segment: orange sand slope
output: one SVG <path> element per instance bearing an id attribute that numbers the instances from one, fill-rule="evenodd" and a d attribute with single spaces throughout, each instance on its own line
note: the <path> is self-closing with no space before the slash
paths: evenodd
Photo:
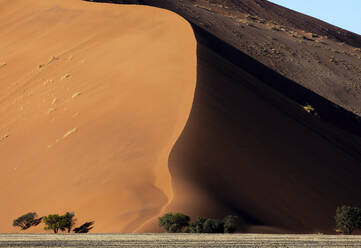
<path id="1" fill-rule="evenodd" d="M 29 211 L 36 211 L 40 215 L 75 211 L 79 223 L 88 220 L 95 220 L 94 232 L 132 232 L 139 228 L 150 219 L 158 215 L 172 198 L 168 161 L 170 151 L 187 121 L 192 103 L 196 79 L 196 44 L 192 30 L 188 23 L 174 14 L 164 10 L 141 6 L 106 5 L 73 0 L 0 0 L 0 150 L 1 164 L 0 185 L 1 191 L 0 232 L 16 232 L 12 225 L 13 219 Z M 43 227 L 37 227 L 34 231 L 41 231 Z"/>

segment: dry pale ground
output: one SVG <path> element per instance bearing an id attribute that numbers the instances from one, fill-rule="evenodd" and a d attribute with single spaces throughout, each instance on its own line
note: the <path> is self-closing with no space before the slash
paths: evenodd
<path id="1" fill-rule="evenodd" d="M 145 6 L 105 5 L 77 0 L 0 0 L 0 166 L 0 197 L 2 201 L 0 215 L 0 232 L 17 232 L 12 226 L 13 219 L 30 211 L 35 211 L 41 216 L 53 213 L 61 214 L 67 211 L 75 211 L 79 224 L 85 221 L 95 221 L 95 232 L 131 232 L 158 214 L 172 197 L 168 167 L 168 155 L 185 124 L 192 104 L 196 79 L 196 42 L 190 25 L 177 15 L 168 11 Z M 30 232 L 44 232 L 42 225 Z"/>
<path id="2" fill-rule="evenodd" d="M 288 248 L 305 247 L 310 248 L 331 247 L 335 248 L 356 247 L 361 247 L 361 236 L 312 235 L 272 235 L 250 234 L 232 234 L 228 235 L 222 234 L 126 234 L 96 234 L 74 235 L 17 235 L 0 235 L 0 247 L 130 247 L 134 248 L 141 247 L 167 247 L 171 248 L 182 247 L 244 247 L 253 248 L 272 247 L 277 248 L 281 247 Z"/>

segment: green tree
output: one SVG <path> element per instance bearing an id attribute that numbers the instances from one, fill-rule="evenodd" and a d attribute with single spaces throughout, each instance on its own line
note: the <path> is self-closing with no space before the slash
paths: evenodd
<path id="1" fill-rule="evenodd" d="M 23 215 L 13 221 L 13 226 L 15 227 L 19 227 L 22 229 L 20 230 L 25 230 L 31 227 L 32 226 L 36 226 L 41 222 L 42 218 L 37 218 L 37 213 L 33 212 L 29 212 L 29 213 Z"/>
<path id="2" fill-rule="evenodd" d="M 346 206 L 340 206 L 342 207 L 338 207 L 337 206 L 335 219 L 336 223 L 336 228 L 343 234 L 350 234 L 357 228 L 361 228 L 361 209 L 356 207 Z"/>
<path id="3" fill-rule="evenodd" d="M 69 234 L 76 222 L 76 219 L 74 218 L 75 214 L 72 212 L 65 212 L 67 213 L 61 216 L 60 227 L 61 231 L 67 231 Z"/>
<path id="4" fill-rule="evenodd" d="M 224 233 L 234 233 L 236 231 L 239 219 L 238 216 L 235 216 L 229 215 L 225 217 L 223 221 L 224 221 Z"/>
<path id="5" fill-rule="evenodd" d="M 62 225 L 63 218 L 57 214 L 50 214 L 50 215 L 43 217 L 43 221 L 46 226 L 43 228 L 46 230 L 53 230 L 54 233 L 58 233 L 59 229 L 61 229 Z"/>
<path id="6" fill-rule="evenodd" d="M 162 227 L 163 228 L 168 232 L 174 233 L 176 232 L 180 232 L 185 229 L 189 225 L 190 217 L 181 213 L 167 213 L 161 217 L 159 217 L 158 226 Z"/>
<path id="7" fill-rule="evenodd" d="M 223 233 L 224 231 L 224 224 L 223 220 L 215 219 L 208 218 L 203 224 L 203 232 L 206 233 Z"/>
<path id="8" fill-rule="evenodd" d="M 192 233 L 203 233 L 203 225 L 204 223 L 207 219 L 203 217 L 196 217 L 198 218 L 194 221 L 190 222 L 189 227 L 189 231 Z"/>

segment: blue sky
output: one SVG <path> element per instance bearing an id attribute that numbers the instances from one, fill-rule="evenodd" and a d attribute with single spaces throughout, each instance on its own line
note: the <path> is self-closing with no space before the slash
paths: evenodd
<path id="1" fill-rule="evenodd" d="M 342 28 L 356 33 L 361 34 L 361 0 L 268 0 L 272 2 L 297 11 L 317 18 Z"/>

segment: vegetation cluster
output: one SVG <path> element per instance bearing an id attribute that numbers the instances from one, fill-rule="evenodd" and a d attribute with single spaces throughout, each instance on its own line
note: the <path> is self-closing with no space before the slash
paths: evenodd
<path id="1" fill-rule="evenodd" d="M 190 217 L 182 213 L 167 213 L 158 218 L 158 226 L 170 233 L 234 233 L 240 226 L 240 221 L 238 216 L 228 215 L 222 219 L 218 219 L 199 217 L 192 221 Z M 26 230 L 43 222 L 45 226 L 44 230 L 52 230 L 55 234 L 60 231 L 69 233 L 72 231 L 75 233 L 88 233 L 94 226 L 94 221 L 86 222 L 78 227 L 74 228 L 77 221 L 73 212 L 67 212 L 63 215 L 53 214 L 41 217 L 38 217 L 36 212 L 30 212 L 19 217 L 13 221 L 13 226 L 18 227 L 22 230 Z M 361 208 L 342 205 L 342 206 L 337 207 L 335 216 L 336 232 L 343 234 L 352 234 L 357 229 L 361 229 Z"/>
<path id="2" fill-rule="evenodd" d="M 36 226 L 43 222 L 45 226 L 44 229 L 47 230 L 51 230 L 55 233 L 58 233 L 59 231 L 66 232 L 70 233 L 72 231 L 76 233 L 88 233 L 93 227 L 94 223 L 93 221 L 87 222 L 78 227 L 73 229 L 77 220 L 76 220 L 74 212 L 66 212 L 64 215 L 52 214 L 38 218 L 37 214 L 34 212 L 30 212 L 19 217 L 13 221 L 13 226 L 18 227 L 22 230 L 25 230 L 33 226 Z"/>
<path id="3" fill-rule="evenodd" d="M 168 232 L 173 233 L 232 233 L 236 231 L 238 226 L 239 218 L 236 216 L 229 215 L 222 219 L 216 219 L 200 217 L 193 221 L 191 221 L 190 217 L 182 213 L 167 213 L 159 218 L 158 225 L 164 229 Z"/>
<path id="4" fill-rule="evenodd" d="M 163 228 L 166 231 L 170 233 L 233 233 L 239 229 L 239 217 L 235 216 L 229 215 L 222 219 L 215 219 L 202 217 L 198 217 L 193 221 L 191 221 L 190 217 L 182 213 L 167 213 L 158 218 L 158 226 Z M 336 232 L 346 235 L 352 234 L 356 229 L 361 229 L 361 208 L 348 206 L 341 206 L 336 209 L 335 221 L 336 225 Z"/>

